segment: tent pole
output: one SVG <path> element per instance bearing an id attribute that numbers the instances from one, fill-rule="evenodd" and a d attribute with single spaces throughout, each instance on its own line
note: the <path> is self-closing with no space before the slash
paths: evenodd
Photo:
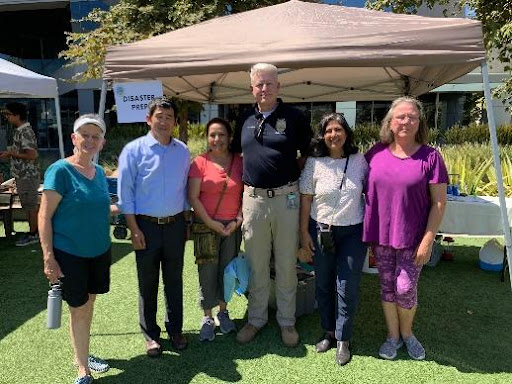
<path id="1" fill-rule="evenodd" d="M 435 105 L 435 130 L 439 129 L 438 128 L 439 109 L 439 100 L 440 102 L 439 92 L 436 92 Z"/>
<path id="2" fill-rule="evenodd" d="M 61 115 L 59 96 L 57 95 L 54 99 L 55 105 L 57 124 L 58 135 L 59 145 L 59 151 L 61 159 L 65 157 L 63 139 L 63 137 Z"/>
<path id="3" fill-rule="evenodd" d="M 101 91 L 100 96 L 99 109 L 98 113 L 103 119 L 104 117 L 106 100 L 107 84 L 107 80 L 102 80 Z"/>
<path id="4" fill-rule="evenodd" d="M 107 80 L 102 80 L 100 97 L 98 115 L 102 117 L 104 120 L 105 108 L 106 100 L 107 84 Z M 98 163 L 99 157 L 99 153 L 95 154 L 93 160 L 94 163 Z"/>
<path id="5" fill-rule="evenodd" d="M 503 182 L 501 164 L 497 139 L 495 122 L 490 89 L 487 64 L 484 60 L 481 64 L 481 68 L 483 80 L 485 100 L 486 99 L 488 121 L 493 152 L 493 156 L 496 176 L 498 191 L 501 214 L 507 257 L 509 266 L 512 265 L 512 245 L 510 228 L 508 218 Z M 511 288 L 512 290 L 512 273 L 509 272 Z"/>

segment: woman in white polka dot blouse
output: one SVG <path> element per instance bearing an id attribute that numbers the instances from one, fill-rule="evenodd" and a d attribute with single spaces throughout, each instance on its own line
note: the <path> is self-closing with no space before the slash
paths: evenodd
<path id="1" fill-rule="evenodd" d="M 361 273 L 366 253 L 366 246 L 362 241 L 362 227 L 364 208 L 363 188 L 368 170 L 367 162 L 353 142 L 353 133 L 343 115 L 338 113 L 332 113 L 323 117 L 312 143 L 311 152 L 300 179 L 301 206 L 300 219 L 300 234 L 301 248 L 299 255 L 303 261 L 314 261 L 316 280 L 316 297 L 324 333 L 321 339 L 316 345 L 316 352 L 325 352 L 335 346 L 337 347 L 335 358 L 337 364 L 344 365 L 351 360 L 350 341 L 352 336 L 353 320 L 356 311 Z"/>

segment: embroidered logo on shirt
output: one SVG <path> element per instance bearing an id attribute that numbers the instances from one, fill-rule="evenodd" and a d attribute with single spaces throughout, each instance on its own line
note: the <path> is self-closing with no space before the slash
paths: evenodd
<path id="1" fill-rule="evenodd" d="M 276 125 L 275 128 L 278 133 L 282 134 L 286 129 L 286 121 L 283 117 L 283 119 L 277 119 Z"/>

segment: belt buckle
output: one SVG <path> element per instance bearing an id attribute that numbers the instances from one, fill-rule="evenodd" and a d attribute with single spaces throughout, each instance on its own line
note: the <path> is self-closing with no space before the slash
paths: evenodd
<path id="1" fill-rule="evenodd" d="M 157 224 L 162 225 L 166 224 L 167 222 L 167 218 L 163 217 L 158 217 L 157 220 Z"/>
<path id="2" fill-rule="evenodd" d="M 257 196 L 256 191 L 257 190 L 253 187 L 249 186 L 246 187 L 248 187 L 247 189 L 249 196 L 254 198 L 255 197 Z"/>
<path id="3" fill-rule="evenodd" d="M 273 189 L 268 189 L 267 192 L 267 197 L 271 198 L 275 197 L 275 190 Z"/>

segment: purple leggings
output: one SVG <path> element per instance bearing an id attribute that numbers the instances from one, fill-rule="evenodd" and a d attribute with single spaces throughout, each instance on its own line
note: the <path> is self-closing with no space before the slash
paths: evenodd
<path id="1" fill-rule="evenodd" d="M 397 249 L 387 246 L 377 245 L 373 247 L 373 251 L 376 258 L 380 281 L 381 293 L 381 300 L 385 302 L 395 302 L 400 308 L 410 309 L 417 305 L 417 285 L 422 266 L 416 266 L 414 262 L 415 248 Z"/>

